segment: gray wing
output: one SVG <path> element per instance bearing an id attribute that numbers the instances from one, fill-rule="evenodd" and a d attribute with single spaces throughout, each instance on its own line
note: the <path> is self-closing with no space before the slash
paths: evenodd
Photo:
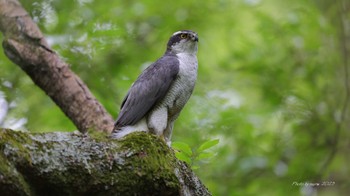
<path id="1" fill-rule="evenodd" d="M 133 125 L 143 118 L 160 100 L 164 98 L 170 87 L 172 83 L 176 78 L 179 71 L 179 63 L 178 59 L 174 56 L 164 56 L 144 70 L 129 90 L 121 106 L 121 110 L 119 115 L 115 124 L 115 129 L 128 125 Z"/>

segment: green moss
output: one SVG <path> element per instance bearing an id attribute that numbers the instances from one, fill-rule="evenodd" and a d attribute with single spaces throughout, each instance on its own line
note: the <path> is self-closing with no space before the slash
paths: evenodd
<path id="1" fill-rule="evenodd" d="M 27 144 L 31 142 L 31 141 L 27 133 L 23 132 L 15 131 L 7 129 L 0 129 L 0 149 L 3 149 L 4 145 L 7 145 L 7 147 L 12 150 L 9 150 L 8 153 L 15 151 L 16 151 L 16 156 L 12 156 L 9 158 L 16 159 L 24 159 L 29 160 L 29 156 L 28 149 L 22 144 Z M 11 131 L 11 134 L 7 133 Z M 7 156 L 9 155 L 4 154 Z"/>
<path id="2" fill-rule="evenodd" d="M 100 131 L 89 131 L 88 134 L 89 137 L 93 139 L 102 142 L 100 141 L 106 142 L 110 141 L 109 133 L 108 135 L 106 132 Z"/>
<path id="3" fill-rule="evenodd" d="M 10 194 L 19 195 L 30 195 L 30 190 L 29 186 L 25 181 L 22 175 L 19 173 L 17 171 L 14 164 L 7 159 L 11 158 L 12 160 L 17 159 L 28 159 L 29 155 L 25 148 L 20 144 L 28 140 L 26 133 L 20 132 L 13 132 L 12 130 L 4 129 L 0 129 L 0 192 L 4 195 L 12 195 Z M 17 151 L 16 156 L 12 156 L 12 150 Z M 7 134 L 10 130 L 14 134 Z M 5 152 L 5 145 L 7 150 Z"/>
<path id="4" fill-rule="evenodd" d="M 176 159 L 170 148 L 166 145 L 164 141 L 153 135 L 141 132 L 137 132 L 128 135 L 120 142 L 122 150 L 125 150 L 125 155 L 128 159 L 126 164 L 128 169 L 130 173 L 128 183 L 133 184 L 137 183 L 137 184 L 141 189 L 145 190 L 149 187 L 155 188 L 161 191 L 163 190 L 167 190 L 161 194 L 171 195 L 175 195 L 179 194 L 180 186 L 177 178 L 174 173 L 175 167 Z M 135 182 L 136 177 L 144 180 L 141 182 L 139 181 Z M 174 192 L 169 192 L 170 189 Z"/>

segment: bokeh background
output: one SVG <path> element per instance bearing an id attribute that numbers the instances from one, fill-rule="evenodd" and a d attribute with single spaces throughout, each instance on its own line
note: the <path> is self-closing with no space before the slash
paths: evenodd
<path id="1" fill-rule="evenodd" d="M 307 196 L 346 195 L 350 192 L 349 114 L 350 86 L 349 74 L 350 38 L 350 2 L 346 0 L 209 0 L 205 1 L 183 0 L 170 1 L 152 0 L 137 1 L 109 0 L 24 0 L 22 4 L 39 26 L 52 47 L 69 64 L 74 72 L 80 76 L 97 98 L 116 119 L 122 100 L 131 84 L 144 68 L 163 54 L 169 37 L 173 32 L 183 29 L 191 29 L 199 33 L 199 76 L 194 93 L 175 125 L 173 140 L 187 143 L 194 151 L 203 142 L 214 139 L 220 139 L 219 144 L 211 149 L 216 157 L 198 161 L 199 168 L 194 171 L 214 195 L 303 195 Z M 77 129 L 60 110 L 31 80 L 24 72 L 5 57 L 1 47 L 0 56 L 0 126 L 14 129 L 45 132 L 50 131 L 72 131 Z"/>

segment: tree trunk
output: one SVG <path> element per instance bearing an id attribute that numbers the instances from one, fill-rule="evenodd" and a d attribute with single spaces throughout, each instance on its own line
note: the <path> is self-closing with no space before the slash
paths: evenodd
<path id="1" fill-rule="evenodd" d="M 36 85 L 40 87 L 60 108 L 71 120 L 81 132 L 86 132 L 89 130 L 111 132 L 114 124 L 112 117 L 108 114 L 104 107 L 99 103 L 79 77 L 71 71 L 68 64 L 62 61 L 56 53 L 51 50 L 42 34 L 37 26 L 32 20 L 26 11 L 21 6 L 17 0 L 0 0 L 0 29 L 4 36 L 3 47 L 7 57 L 22 68 L 32 79 Z"/>

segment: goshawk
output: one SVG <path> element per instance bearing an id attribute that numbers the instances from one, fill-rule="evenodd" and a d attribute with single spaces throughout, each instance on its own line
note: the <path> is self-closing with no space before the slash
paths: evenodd
<path id="1" fill-rule="evenodd" d="M 168 42 L 165 54 L 155 62 L 145 69 L 132 85 L 124 99 L 121 106 L 121 110 L 115 124 L 112 137 L 116 138 L 120 138 L 130 133 L 137 131 L 142 131 L 151 133 L 164 138 L 169 146 L 174 124 L 184 106 L 192 94 L 196 81 L 198 64 L 197 60 L 198 36 L 195 32 L 188 30 L 182 30 L 174 33 L 170 38 Z"/>

